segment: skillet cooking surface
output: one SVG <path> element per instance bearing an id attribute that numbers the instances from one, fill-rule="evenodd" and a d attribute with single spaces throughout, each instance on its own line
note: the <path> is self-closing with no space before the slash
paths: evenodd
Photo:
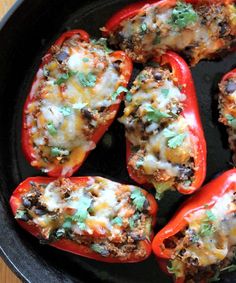
<path id="1" fill-rule="evenodd" d="M 92 282 L 163 283 L 171 281 L 158 268 L 154 256 L 142 263 L 130 264 L 109 264 L 97 262 L 54 249 L 48 246 L 39 245 L 38 240 L 29 235 L 20 228 L 13 219 L 8 203 L 11 193 L 20 182 L 27 177 L 41 174 L 26 162 L 21 149 L 21 119 L 23 106 L 33 77 L 39 65 L 42 56 L 58 36 L 67 29 L 82 28 L 89 32 L 91 36 L 98 37 L 102 34 L 99 31 L 111 14 L 128 3 L 136 1 L 120 0 L 76 1 L 71 0 L 25 0 L 5 25 L 0 32 L 0 92 L 1 97 L 0 108 L 0 184 L 1 188 L 0 201 L 0 247 L 4 257 L 21 278 L 28 282 Z M 219 173 L 230 168 L 231 155 L 227 147 L 227 137 L 225 129 L 217 121 L 218 116 L 217 105 L 217 84 L 224 73 L 236 66 L 236 55 L 232 54 L 217 62 L 202 62 L 192 69 L 198 97 L 202 121 L 204 127 L 208 148 L 208 154 L 207 181 Z M 133 183 L 127 173 L 125 163 L 125 144 L 123 127 L 116 121 L 105 136 L 107 143 L 103 138 L 76 175 L 100 175 L 126 183 Z M 173 192 L 166 194 L 160 205 L 158 221 L 158 229 L 164 225 L 185 197 Z M 236 282 L 236 273 L 225 276 L 222 282 Z M 135 74 L 142 69 L 142 65 L 135 65 Z"/>

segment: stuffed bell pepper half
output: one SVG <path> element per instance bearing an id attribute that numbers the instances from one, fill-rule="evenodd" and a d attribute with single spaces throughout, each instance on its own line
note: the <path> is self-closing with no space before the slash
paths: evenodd
<path id="1" fill-rule="evenodd" d="M 176 282 L 181 283 L 186 282 L 190 283 L 195 282 L 211 282 L 220 281 L 219 277 L 221 273 L 232 271 L 236 270 L 235 260 L 236 256 L 236 169 L 232 169 L 224 173 L 203 187 L 204 188 L 185 202 L 169 222 L 155 237 L 152 244 L 153 250 L 163 270 L 166 270 L 175 277 Z"/>
<path id="2" fill-rule="evenodd" d="M 158 200 L 166 190 L 172 189 L 184 194 L 190 194 L 199 188 L 204 180 L 206 172 L 206 144 L 199 114 L 196 95 L 191 73 L 187 65 L 183 59 L 173 52 L 169 51 L 155 62 L 145 68 L 136 78 L 130 91 L 126 96 L 124 114 L 119 120 L 125 125 L 127 142 L 127 166 L 131 178 L 140 184 L 151 184 L 156 190 Z"/>
<path id="3" fill-rule="evenodd" d="M 104 40 L 90 40 L 88 34 L 82 30 L 73 30 L 65 33 L 56 41 L 44 57 L 36 75 L 29 94 L 25 103 L 23 115 L 22 140 L 23 150 L 31 165 L 54 177 L 63 176 L 69 177 L 79 168 L 91 150 L 95 148 L 98 141 L 103 135 L 115 118 L 127 84 L 132 72 L 132 61 L 121 51 L 112 52 L 106 45 Z"/>
<path id="4" fill-rule="evenodd" d="M 126 51 L 129 56 L 135 61 L 144 63 L 151 57 L 161 55 L 167 50 L 171 50 L 180 53 L 193 66 L 202 59 L 209 59 L 214 58 L 217 54 L 235 47 L 236 39 L 236 8 L 234 0 L 189 0 L 185 1 L 167 0 L 155 1 L 149 0 L 135 3 L 123 8 L 112 16 L 103 29 L 104 35 L 108 37 L 110 44 Z"/>

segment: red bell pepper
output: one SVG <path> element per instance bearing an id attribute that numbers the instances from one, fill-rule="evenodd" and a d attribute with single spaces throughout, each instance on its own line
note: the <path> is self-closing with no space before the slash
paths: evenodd
<path id="1" fill-rule="evenodd" d="M 120 10 L 114 14 L 112 16 L 106 23 L 103 29 L 103 36 L 108 37 L 117 32 L 125 21 L 133 18 L 147 9 L 148 7 L 153 6 L 159 8 L 172 8 L 176 6 L 176 4 L 180 1 L 176 0 L 143 0 L 145 1 L 141 1 L 134 3 L 130 4 L 124 7 Z M 213 3 L 211 2 L 217 3 L 221 3 L 227 5 L 235 3 L 235 0 L 217 0 L 213 1 L 207 0 L 186 0 L 183 2 L 195 5 L 198 4 L 207 4 L 209 5 Z M 225 48 L 222 44 L 221 39 L 219 42 L 219 51 L 224 48 Z M 228 51 L 232 51 L 232 53 L 235 49 L 234 45 L 231 47 L 226 47 Z M 136 61 L 143 63 L 143 61 L 138 59 L 135 58 Z M 234 29 L 232 34 L 235 35 L 235 29 Z M 194 65 L 198 62 L 194 62 L 193 65 Z M 167 48 L 170 49 L 171 51 L 171 48 Z"/>
<path id="2" fill-rule="evenodd" d="M 140 257 L 134 256 L 134 252 L 129 253 L 129 254 L 125 259 L 120 257 L 110 257 L 112 256 L 105 257 L 95 252 L 88 246 L 81 244 L 79 244 L 72 240 L 62 237 L 62 238 L 49 243 L 49 245 L 64 251 L 71 252 L 71 253 L 89 258 L 99 261 L 114 263 L 125 262 L 123 263 L 134 262 L 138 262 L 148 258 L 152 251 L 150 240 L 153 238 L 153 231 L 151 231 L 151 235 L 150 239 L 139 240 L 139 244 L 145 249 L 146 253 L 146 257 Z M 56 180 L 55 178 L 41 177 L 30 177 L 21 183 L 15 190 L 12 195 L 10 199 L 10 206 L 15 217 L 17 211 L 22 205 L 22 198 L 26 193 L 30 191 L 31 182 L 38 184 L 47 184 L 51 182 Z M 151 228 L 153 228 L 156 223 L 157 204 L 153 196 L 146 191 L 141 189 L 142 194 L 145 196 L 149 203 L 148 210 L 148 214 L 152 217 Z M 35 224 L 27 224 L 27 222 L 17 219 L 17 221 L 21 227 L 36 237 L 42 238 L 40 232 L 40 228 Z M 72 177 L 68 179 L 74 183 L 79 185 L 79 189 L 88 186 L 88 182 L 91 182 L 91 177 Z M 95 238 L 99 236 L 98 232 L 94 231 L 93 235 Z"/>
<path id="3" fill-rule="evenodd" d="M 232 169 L 225 172 L 221 175 L 206 185 L 198 192 L 193 196 L 183 203 L 180 208 L 165 227 L 155 235 L 152 245 L 153 251 L 156 256 L 158 261 L 161 260 L 161 266 L 162 270 L 167 270 L 167 266 L 168 260 L 172 260 L 173 250 L 165 246 L 165 241 L 171 237 L 177 234 L 183 230 L 188 226 L 187 217 L 194 212 L 196 212 L 203 209 L 207 210 L 211 209 L 218 200 L 227 193 L 233 190 L 236 192 L 236 169 Z M 184 278 L 179 278 L 175 281 L 179 283 L 184 282 Z"/>
<path id="4" fill-rule="evenodd" d="M 180 115 L 182 115 L 189 123 L 189 129 L 192 136 L 193 143 L 194 149 L 194 161 L 196 169 L 194 175 L 194 180 L 191 185 L 191 189 L 187 190 L 181 187 L 177 190 L 183 194 L 190 194 L 197 190 L 202 184 L 205 178 L 206 172 L 206 144 L 205 139 L 198 108 L 197 98 L 193 81 L 191 73 L 189 68 L 183 59 L 179 56 L 173 52 L 169 51 L 160 57 L 153 60 L 159 62 L 161 66 L 168 65 L 173 73 L 175 78 L 177 79 L 175 82 L 177 86 L 181 86 L 181 92 L 186 95 L 186 99 L 183 102 L 183 109 Z M 128 170 L 130 177 L 134 180 L 139 184 L 147 184 L 147 180 L 134 175 L 130 166 L 128 166 Z M 128 164 L 132 154 L 130 141 L 126 140 L 126 159 Z"/>
<path id="5" fill-rule="evenodd" d="M 106 22 L 105 27 L 103 34 L 105 36 L 107 36 L 112 33 L 116 31 L 120 26 L 123 21 L 133 18 L 135 16 L 147 6 L 150 5 L 155 5 L 161 8 L 162 7 L 171 7 L 175 6 L 178 1 L 176 0 L 143 0 L 145 1 L 141 1 L 134 3 L 130 4 L 126 6 L 117 12 Z M 212 3 L 212 1 L 208 0 L 185 0 L 184 2 L 193 4 L 202 3 L 208 3 L 208 4 Z M 233 0 L 217 0 L 215 2 L 229 4 L 236 2 Z"/>
<path id="6" fill-rule="evenodd" d="M 27 160 L 34 166 L 39 169 L 40 169 L 35 158 L 33 145 L 31 137 L 26 122 L 27 116 L 26 114 L 28 105 L 36 100 L 36 93 L 40 83 L 43 78 L 43 68 L 51 59 L 53 54 L 52 49 L 57 47 L 60 48 L 65 40 L 69 39 L 75 35 L 80 35 L 80 40 L 87 42 L 90 41 L 88 33 L 83 30 L 72 30 L 64 33 L 58 38 L 52 47 L 43 58 L 42 62 L 36 75 L 34 79 L 28 96 L 25 103 L 23 113 L 22 141 L 22 145 L 23 151 Z M 109 55 L 112 61 L 113 62 L 120 62 L 119 68 L 120 76 L 120 81 L 119 85 L 126 87 L 129 81 L 130 77 L 132 73 L 132 62 L 129 58 L 124 52 L 120 51 L 115 51 L 110 54 Z M 72 175 L 82 164 L 87 157 L 90 151 L 88 151 L 81 156 L 74 156 L 77 161 L 66 174 L 63 174 L 63 169 L 65 165 L 58 162 L 55 164 L 54 168 L 47 173 L 50 176 L 55 177 L 62 176 L 68 177 Z M 113 117 L 105 123 L 96 128 L 90 140 L 96 144 L 104 134 L 112 123 L 114 119 Z M 110 113 L 113 112 L 117 113 L 120 105 L 119 103 L 115 104 L 112 104 L 108 109 Z M 117 99 L 122 100 L 124 93 L 120 93 Z M 62 93 L 63 91 L 63 86 L 60 86 Z"/>

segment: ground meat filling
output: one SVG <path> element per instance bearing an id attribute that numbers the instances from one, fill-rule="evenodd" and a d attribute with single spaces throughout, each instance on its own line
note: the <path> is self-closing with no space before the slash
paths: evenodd
<path id="1" fill-rule="evenodd" d="M 165 191 L 169 189 L 175 189 L 181 186 L 189 190 L 194 179 L 194 154 L 191 142 L 191 136 L 189 130 L 188 123 L 182 114 L 182 102 L 186 99 L 185 95 L 181 93 L 181 86 L 176 86 L 174 76 L 167 68 L 151 67 L 146 67 L 138 76 L 135 80 L 131 89 L 130 94 L 127 94 L 124 115 L 118 120 L 125 125 L 126 131 L 126 136 L 131 145 L 131 153 L 128 164 L 133 176 L 146 180 L 146 183 L 152 183 L 156 189 L 157 193 L 157 198 L 160 198 Z"/>
<path id="2" fill-rule="evenodd" d="M 81 186 L 69 180 L 64 178 L 45 185 L 32 182 L 30 190 L 22 198 L 22 205 L 17 211 L 16 218 L 26 222 L 31 225 L 36 225 L 40 231 L 40 238 L 42 243 L 49 243 L 65 238 L 89 247 L 95 252 L 105 257 L 117 257 L 125 260 L 130 257 L 130 253 L 135 258 L 145 258 L 147 254 L 142 242 L 144 240 L 150 241 L 152 220 L 149 211 L 150 206 L 148 201 L 139 188 L 133 186 L 123 185 L 98 177 L 90 178 L 86 185 Z"/>
<path id="3" fill-rule="evenodd" d="M 158 7 L 158 4 L 146 5 L 144 9 L 137 15 L 131 19 L 123 22 L 118 30 L 111 34 L 109 39 L 110 43 L 126 51 L 133 60 L 140 62 L 144 62 L 149 58 L 164 52 L 169 49 L 179 52 L 194 66 L 200 60 L 215 57 L 217 53 L 221 53 L 223 49 L 228 49 L 235 44 L 236 26 L 236 21 L 235 17 L 236 11 L 235 4 L 222 4 L 218 3 L 210 4 L 199 4 L 193 5 L 178 1 L 175 7 Z"/>
<path id="4" fill-rule="evenodd" d="M 227 130 L 229 137 L 228 139 L 230 148 L 233 152 L 233 162 L 236 163 L 236 75 L 232 76 L 232 77 L 225 81 L 220 84 L 219 85 L 220 92 L 219 95 L 219 104 L 220 116 L 219 121 L 225 125 L 226 127 L 227 125 Z"/>
<path id="5" fill-rule="evenodd" d="M 110 50 L 104 45 L 104 41 L 92 41 L 88 43 L 80 40 L 80 36 L 76 35 L 62 43 L 62 47 L 54 46 L 51 48 L 52 58 L 44 65 L 43 70 L 38 72 L 39 83 L 33 87 L 33 100 L 28 106 L 25 113 L 26 117 L 26 122 L 24 126 L 28 129 L 30 140 L 33 146 L 35 159 L 32 165 L 40 168 L 46 172 L 53 170 L 54 165 L 63 164 L 65 169 L 69 171 L 74 164 L 78 164 L 87 151 L 92 150 L 95 146 L 91 139 L 97 129 L 115 116 L 115 111 L 111 111 L 109 107 L 120 102 L 118 98 L 119 88 L 122 82 L 119 68 L 121 61 L 113 62 L 109 56 Z"/>
<path id="6" fill-rule="evenodd" d="M 235 231 L 236 223 L 235 213 L 236 205 L 236 192 L 230 192 L 217 201 L 213 208 L 206 209 L 193 213 L 187 220 L 189 224 L 184 230 L 166 240 L 164 243 L 165 248 L 173 250 L 172 258 L 169 267 L 169 272 L 174 274 L 176 278 L 184 278 L 184 282 L 192 283 L 204 281 L 205 282 L 213 282 L 212 280 L 218 281 L 220 273 L 227 271 L 232 271 L 236 269 L 235 261 L 236 249 L 236 235 Z"/>

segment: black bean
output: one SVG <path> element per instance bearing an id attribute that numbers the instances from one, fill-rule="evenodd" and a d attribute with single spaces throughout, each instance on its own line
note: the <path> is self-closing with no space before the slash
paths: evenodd
<path id="1" fill-rule="evenodd" d="M 59 63 L 61 63 L 66 59 L 68 58 L 69 54 L 63 51 L 60 52 L 60 53 L 56 55 L 56 59 L 57 59 Z"/>
<path id="2" fill-rule="evenodd" d="M 34 212 L 35 212 L 36 215 L 41 216 L 47 214 L 47 211 L 44 209 L 40 208 L 36 208 Z"/>
<path id="3" fill-rule="evenodd" d="M 87 108 L 85 108 L 81 109 L 81 110 L 83 117 L 90 121 L 93 119 L 92 111 L 91 113 Z"/>
<path id="4" fill-rule="evenodd" d="M 145 211 L 146 210 L 149 208 L 149 203 L 147 199 L 144 201 L 143 207 Z"/>
<path id="5" fill-rule="evenodd" d="M 194 173 L 192 168 L 181 165 L 178 165 L 179 169 L 179 179 L 182 180 L 188 180 L 189 178 L 189 177 L 193 176 L 193 172 Z"/>
<path id="6" fill-rule="evenodd" d="M 229 29 L 228 24 L 227 22 L 221 22 L 220 24 L 219 22 L 220 32 L 220 37 L 222 37 L 227 33 L 228 29 Z"/>
<path id="7" fill-rule="evenodd" d="M 31 219 L 30 218 L 25 212 L 20 218 L 17 219 L 24 221 L 25 222 L 26 222 Z"/>
<path id="8" fill-rule="evenodd" d="M 165 239 L 164 242 L 164 244 L 165 248 L 170 249 L 174 249 L 176 246 L 177 245 L 174 241 L 174 240 L 169 239 Z"/>
<path id="9" fill-rule="evenodd" d="M 181 249 L 179 253 L 181 257 L 182 256 L 185 254 L 186 250 L 187 249 Z"/>
<path id="10" fill-rule="evenodd" d="M 32 206 L 32 204 L 30 200 L 26 198 L 23 198 L 23 206 L 27 208 L 31 208 Z"/>
<path id="11" fill-rule="evenodd" d="M 131 238 L 135 241 L 145 240 L 145 236 L 143 235 L 139 235 L 135 233 L 132 232 L 129 234 Z"/>
<path id="12" fill-rule="evenodd" d="M 121 61 L 117 60 L 119 61 L 115 61 L 113 64 L 114 68 L 119 72 L 120 72 L 120 67 Z"/>
<path id="13" fill-rule="evenodd" d="M 229 93 L 233 93 L 236 89 L 236 82 L 232 81 L 229 81 L 226 86 L 226 92 Z"/>
<path id="14" fill-rule="evenodd" d="M 156 81 L 160 81 L 162 78 L 162 74 L 158 72 L 154 72 L 153 75 L 153 76 Z"/>

